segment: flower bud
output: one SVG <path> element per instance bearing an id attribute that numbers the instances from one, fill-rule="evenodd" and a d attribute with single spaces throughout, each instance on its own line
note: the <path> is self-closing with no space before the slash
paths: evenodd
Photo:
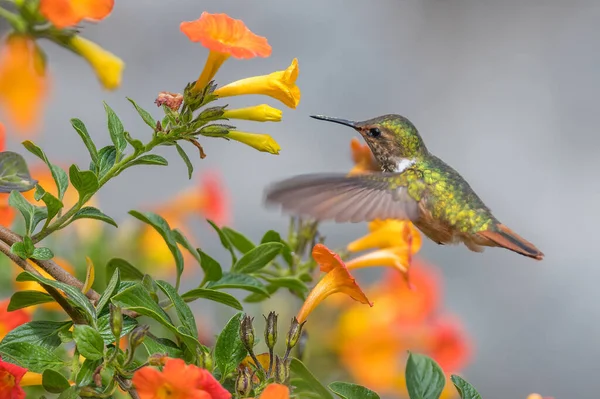
<path id="1" fill-rule="evenodd" d="M 81 397 L 86 397 L 97 398 L 100 393 L 96 391 L 96 390 L 89 386 L 84 386 L 86 387 L 83 387 L 79 390 L 78 395 Z"/>
<path id="2" fill-rule="evenodd" d="M 117 346 L 119 340 L 121 336 L 123 321 L 123 317 L 121 312 L 121 308 L 110 303 L 109 305 L 110 313 L 110 327 L 113 334 L 117 342 Z"/>
<path id="3" fill-rule="evenodd" d="M 209 371 L 212 371 L 213 367 L 213 360 L 212 355 L 208 352 L 204 352 L 206 351 L 199 350 L 198 353 L 198 366 L 205 369 Z"/>
<path id="4" fill-rule="evenodd" d="M 287 348 L 290 349 L 294 347 L 297 344 L 302 332 L 302 328 L 306 321 L 299 323 L 295 316 L 292 320 L 290 329 L 287 336 L 286 343 Z"/>
<path id="5" fill-rule="evenodd" d="M 133 352 L 143 341 L 149 329 L 149 325 L 140 325 L 135 328 L 132 332 L 130 336 L 129 343 L 130 350 Z"/>
<path id="6" fill-rule="evenodd" d="M 268 348 L 272 350 L 277 342 L 277 321 L 278 315 L 273 311 L 269 313 L 268 317 L 263 316 L 266 322 L 265 335 L 265 342 Z"/>
<path id="7" fill-rule="evenodd" d="M 168 354 L 164 353 L 157 353 L 155 354 L 154 354 L 148 358 L 148 364 L 152 366 L 164 366 L 168 358 Z"/>
<path id="8" fill-rule="evenodd" d="M 246 367 L 242 367 L 244 368 L 239 369 L 238 374 L 236 381 L 235 387 L 236 391 L 240 397 L 244 398 L 248 396 L 252 390 L 251 377 Z"/>
<path id="9" fill-rule="evenodd" d="M 285 360 L 281 359 L 278 355 L 276 355 L 275 362 L 275 373 L 274 377 L 276 383 L 284 384 L 285 386 L 290 375 L 290 365 L 291 359 Z"/>
<path id="10" fill-rule="evenodd" d="M 245 348 L 250 352 L 252 352 L 254 345 L 254 330 L 252 324 L 253 319 L 246 315 L 245 314 L 241 321 L 240 336 L 241 340 Z"/>
<path id="11" fill-rule="evenodd" d="M 173 111 L 177 111 L 180 107 L 183 101 L 183 95 L 178 93 L 173 93 L 165 91 L 160 92 L 155 101 L 155 104 L 159 107 L 165 105 Z"/>

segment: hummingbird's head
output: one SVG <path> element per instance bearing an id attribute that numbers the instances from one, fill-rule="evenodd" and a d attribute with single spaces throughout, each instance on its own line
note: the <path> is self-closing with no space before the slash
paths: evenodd
<path id="1" fill-rule="evenodd" d="M 410 159 L 418 157 L 426 153 L 427 149 L 415 126 L 406 118 L 400 115 L 388 114 L 364 121 L 358 122 L 318 115 L 310 117 L 317 119 L 336 123 L 351 127 L 358 131 L 367 143 L 375 156 L 382 165 L 390 163 L 394 163 L 406 158 Z"/>

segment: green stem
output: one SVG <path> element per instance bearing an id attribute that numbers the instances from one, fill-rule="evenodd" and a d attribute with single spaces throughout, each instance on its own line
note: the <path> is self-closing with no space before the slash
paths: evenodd
<path id="1" fill-rule="evenodd" d="M 19 15 L 9 11 L 2 7 L 0 7 L 0 17 L 1 17 L 7 20 L 16 31 L 21 32 L 25 32 L 26 30 L 26 25 L 25 21 L 22 20 Z"/>

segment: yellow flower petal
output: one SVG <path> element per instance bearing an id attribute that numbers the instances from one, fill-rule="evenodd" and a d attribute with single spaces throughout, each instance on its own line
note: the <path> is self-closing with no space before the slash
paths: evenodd
<path id="1" fill-rule="evenodd" d="M 95 279 L 95 270 L 94 265 L 92 261 L 89 257 L 86 257 L 87 267 L 86 274 L 86 278 L 84 284 L 82 288 L 82 293 L 86 294 L 92 287 Z"/>
<path id="2" fill-rule="evenodd" d="M 281 121 L 282 117 L 282 111 L 265 104 L 245 108 L 224 110 L 223 118 L 233 119 L 248 120 L 263 122 L 271 121 L 276 122 Z"/>
<path id="3" fill-rule="evenodd" d="M 27 371 L 23 377 L 22 378 L 19 384 L 21 386 L 29 386 L 42 385 L 42 374 Z"/>
<path id="4" fill-rule="evenodd" d="M 251 94 L 266 95 L 274 98 L 280 101 L 290 108 L 296 108 L 299 103 L 301 95 L 300 89 L 295 83 L 299 72 L 297 59 L 294 59 L 291 64 L 286 70 L 274 72 L 268 75 L 257 76 L 239 80 L 214 90 L 214 94 L 220 97 L 226 97 Z"/>
<path id="5" fill-rule="evenodd" d="M 214 77 L 222 65 L 230 56 L 230 54 L 223 53 L 216 51 L 211 50 L 208 57 L 203 70 L 197 81 L 192 89 L 192 92 L 199 92 L 203 90 L 207 85 Z"/>
<path id="6" fill-rule="evenodd" d="M 390 219 L 386 220 L 376 220 L 368 224 L 370 233 L 357 240 L 354 241 L 347 246 L 348 251 L 357 252 L 373 248 L 387 248 L 396 247 L 408 249 L 410 247 L 411 253 L 414 254 L 420 250 L 422 242 L 420 233 L 410 221 L 404 221 Z"/>
<path id="7" fill-rule="evenodd" d="M 410 253 L 405 249 L 395 247 L 391 248 L 383 249 L 371 252 L 348 261 L 346 265 L 350 270 L 359 268 L 370 267 L 376 267 L 385 266 L 392 267 L 404 274 L 408 272 L 410 265 Z"/>
<path id="8" fill-rule="evenodd" d="M 258 134 L 242 132 L 233 130 L 228 133 L 225 137 L 243 143 L 256 149 L 263 152 L 267 152 L 273 154 L 279 154 L 280 148 L 279 144 L 269 135 L 265 134 Z"/>
<path id="9" fill-rule="evenodd" d="M 77 35 L 72 38 L 69 43 L 69 47 L 75 52 L 80 55 L 89 62 L 97 75 L 102 85 L 109 90 L 113 90 L 119 87 L 121 82 L 122 72 L 124 68 L 124 62 L 113 54 L 105 50 L 97 44 Z"/>

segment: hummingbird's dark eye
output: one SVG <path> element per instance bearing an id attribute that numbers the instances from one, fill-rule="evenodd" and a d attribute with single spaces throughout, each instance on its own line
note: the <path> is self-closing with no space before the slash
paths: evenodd
<path id="1" fill-rule="evenodd" d="M 381 134 L 381 132 L 379 128 L 372 128 L 370 129 L 369 130 L 369 135 L 372 137 L 376 138 L 380 136 Z"/>

